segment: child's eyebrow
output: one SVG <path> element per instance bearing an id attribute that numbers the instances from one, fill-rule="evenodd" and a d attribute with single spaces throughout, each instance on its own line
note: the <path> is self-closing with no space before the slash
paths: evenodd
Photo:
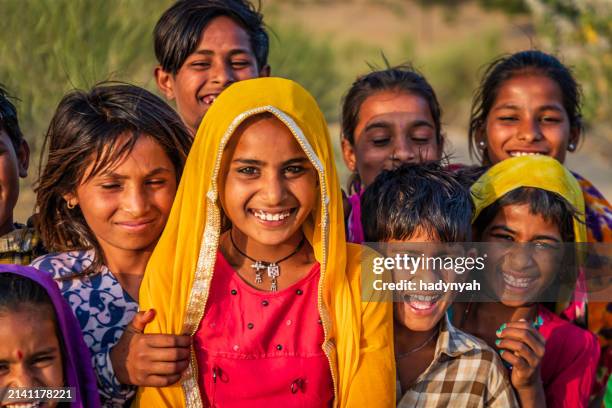
<path id="1" fill-rule="evenodd" d="M 305 157 L 297 157 L 299 158 L 294 158 L 286 161 L 281 165 L 286 166 L 294 164 L 300 164 L 305 163 L 310 161 Z"/>
<path id="2" fill-rule="evenodd" d="M 563 108 L 557 105 L 552 104 L 541 106 L 539 110 L 543 111 L 548 110 L 552 110 L 560 112 L 563 112 L 564 110 Z"/>
<path id="3" fill-rule="evenodd" d="M 423 120 L 418 120 L 413 123 L 412 123 L 410 127 L 413 128 L 425 126 L 430 128 L 435 129 L 434 125 L 431 122 Z"/>
<path id="4" fill-rule="evenodd" d="M 385 129 L 387 128 L 391 128 L 393 124 L 381 120 L 377 120 L 375 121 L 367 124 L 363 131 L 364 132 L 366 132 L 372 129 L 381 128 Z"/>
<path id="5" fill-rule="evenodd" d="M 491 232 L 498 229 L 514 234 L 516 232 L 513 230 L 505 225 L 493 225 L 490 229 Z"/>
<path id="6" fill-rule="evenodd" d="M 254 159 L 238 158 L 233 160 L 232 159 L 232 163 L 237 163 L 249 165 L 256 165 L 260 166 L 264 164 L 264 162 L 259 160 Z"/>
<path id="7" fill-rule="evenodd" d="M 50 346 L 50 347 L 40 350 L 33 354 L 36 356 L 36 355 L 53 353 L 53 352 L 57 351 L 57 347 L 53 346 Z"/>
<path id="8" fill-rule="evenodd" d="M 31 360 L 43 356 L 55 353 L 57 351 L 57 347 L 52 346 L 45 349 L 40 350 L 33 354 L 27 359 Z"/>
<path id="9" fill-rule="evenodd" d="M 549 240 L 555 242 L 561 242 L 559 239 L 553 236 L 545 235 L 538 235 L 533 238 L 535 240 Z"/>
<path id="10" fill-rule="evenodd" d="M 250 54 L 250 51 L 247 49 L 241 48 L 237 48 L 229 51 L 229 56 L 231 56 L 239 54 Z M 205 49 L 201 49 L 193 52 L 193 54 L 196 54 L 206 56 L 211 56 L 215 55 L 215 52 L 211 50 Z"/>
<path id="11" fill-rule="evenodd" d="M 493 110 L 493 111 L 507 109 L 519 110 L 520 108 L 520 107 L 514 104 L 510 103 L 506 103 L 499 106 L 496 106 Z"/>
<path id="12" fill-rule="evenodd" d="M 106 173 L 101 174 L 102 177 L 104 177 L 123 180 L 124 179 L 128 179 L 130 175 L 124 175 L 116 173 L 111 171 Z M 171 170 L 167 168 L 163 167 L 158 167 L 148 173 L 147 173 L 146 177 L 148 177 L 158 175 L 162 173 L 171 173 Z"/>
<path id="13" fill-rule="evenodd" d="M 266 164 L 266 162 L 260 160 L 252 159 L 240 158 L 232 160 L 232 163 L 237 163 L 249 165 L 253 165 L 262 166 Z M 298 158 L 293 158 L 286 161 L 282 163 L 282 166 L 285 166 L 293 164 L 299 164 L 304 163 L 310 161 L 305 157 L 296 157 Z"/>

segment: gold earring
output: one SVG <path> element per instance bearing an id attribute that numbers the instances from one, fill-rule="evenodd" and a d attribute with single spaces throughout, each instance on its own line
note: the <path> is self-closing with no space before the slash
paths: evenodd
<path id="1" fill-rule="evenodd" d="M 72 201 L 67 201 L 67 203 L 66 204 L 68 209 L 71 210 L 75 208 L 76 206 L 76 204 L 71 202 Z"/>

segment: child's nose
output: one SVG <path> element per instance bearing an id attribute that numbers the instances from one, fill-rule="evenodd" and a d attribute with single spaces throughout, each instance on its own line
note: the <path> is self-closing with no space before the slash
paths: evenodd
<path id="1" fill-rule="evenodd" d="M 214 83 L 219 84 L 223 86 L 227 86 L 235 81 L 234 73 L 232 68 L 230 64 L 224 62 L 220 62 L 222 63 L 213 64 L 210 70 L 210 78 Z"/>
<path id="2" fill-rule="evenodd" d="M 279 176 L 275 175 L 267 178 L 263 181 L 262 191 L 267 205 L 273 206 L 281 203 L 285 197 L 286 193 L 286 187 L 284 182 Z"/>
<path id="3" fill-rule="evenodd" d="M 150 210 L 151 204 L 149 195 L 145 189 L 141 187 L 134 187 L 132 188 L 126 188 L 124 195 L 122 198 L 122 204 L 123 210 L 129 213 L 135 217 L 141 216 L 145 214 Z"/>
<path id="4" fill-rule="evenodd" d="M 36 377 L 32 371 L 27 369 L 27 367 L 17 366 L 12 369 L 10 373 L 8 378 L 7 385 L 12 388 L 19 387 L 29 388 L 38 386 L 42 385 L 36 380 Z"/>
<path id="5" fill-rule="evenodd" d="M 541 131 L 539 124 L 536 120 L 527 120 L 523 121 L 521 127 L 520 125 L 519 131 L 518 138 L 528 143 L 532 143 L 535 141 L 541 140 L 542 136 Z"/>
<path id="6" fill-rule="evenodd" d="M 394 162 L 394 167 L 400 166 L 402 164 L 411 163 L 415 163 L 417 157 L 412 147 L 404 138 L 396 138 L 398 139 L 395 144 L 393 153 L 391 157 Z"/>
<path id="7" fill-rule="evenodd" d="M 534 265 L 533 254 L 533 249 L 531 244 L 525 243 L 514 243 L 512 250 L 508 254 L 506 260 L 511 268 L 515 271 L 521 271 L 529 268 Z"/>

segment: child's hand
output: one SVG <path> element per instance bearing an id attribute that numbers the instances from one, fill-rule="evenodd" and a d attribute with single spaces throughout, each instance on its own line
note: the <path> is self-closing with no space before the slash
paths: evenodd
<path id="1" fill-rule="evenodd" d="M 138 312 L 123 334 L 119 341 L 112 349 L 110 353 L 113 369 L 117 378 L 121 383 L 142 386 L 162 387 L 176 383 L 180 378 L 184 370 L 188 367 L 191 341 L 191 337 L 187 335 L 143 334 L 145 326 L 153 320 L 156 312 L 152 309 L 146 312 Z"/>
<path id="2" fill-rule="evenodd" d="M 501 350 L 500 354 L 501 358 L 512 365 L 511 382 L 514 388 L 518 391 L 527 388 L 541 386 L 540 366 L 545 350 L 545 340 L 541 334 L 529 323 L 523 319 L 517 322 L 512 322 L 502 325 L 496 333 L 498 338 L 495 345 Z"/>

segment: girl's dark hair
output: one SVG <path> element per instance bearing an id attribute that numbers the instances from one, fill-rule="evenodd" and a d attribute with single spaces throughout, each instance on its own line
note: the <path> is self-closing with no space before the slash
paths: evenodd
<path id="1" fill-rule="evenodd" d="M 117 164 L 131 152 L 140 136 L 147 135 L 161 146 L 175 167 L 178 182 L 193 139 L 175 111 L 158 97 L 144 89 L 124 83 L 103 83 L 95 86 L 89 92 L 76 90 L 66 95 L 59 104 L 49 126 L 41 154 L 39 177 L 35 190 L 37 197 L 36 202 L 39 213 L 38 227 L 47 249 L 55 251 L 94 249 L 96 255 L 89 271 L 96 272 L 103 263 L 101 247 L 87 224 L 79 207 L 68 209 L 64 196 L 76 191 L 77 186 Z M 43 168 L 43 155 L 48 147 L 47 159 Z M 85 170 L 93 164 L 91 171 L 84 179 Z"/>
<path id="2" fill-rule="evenodd" d="M 344 97 L 342 103 L 342 138 L 348 140 L 353 146 L 355 129 L 359 120 L 359 114 L 361 106 L 367 98 L 379 92 L 386 91 L 396 91 L 420 96 L 427 102 L 436 128 L 436 139 L 439 145 L 443 145 L 443 136 L 441 132 L 441 109 L 434 91 L 423 75 L 409 65 L 400 65 L 382 70 L 374 71 L 357 78 Z"/>
<path id="3" fill-rule="evenodd" d="M 575 238 L 573 222 L 578 216 L 576 209 L 564 198 L 558 194 L 542 189 L 530 187 L 520 187 L 507 193 L 500 198 L 481 212 L 473 224 L 479 236 L 491 222 L 502 208 L 509 205 L 521 205 L 528 204 L 530 207 L 530 212 L 535 215 L 541 215 L 545 220 L 558 226 L 563 242 L 574 242 Z"/>
<path id="4" fill-rule="evenodd" d="M 260 70 L 267 65 L 269 46 L 269 37 L 264 27 L 263 16 L 248 0 L 180 0 L 165 11 L 157 23 L 154 30 L 154 46 L 157 59 L 163 70 L 174 75 L 178 73 L 188 56 L 194 52 L 198 46 L 203 30 L 215 17 L 226 16 L 231 18 L 244 28 L 249 36 L 251 47 L 256 59 L 257 65 Z"/>
<path id="5" fill-rule="evenodd" d="M 519 75 L 544 75 L 558 84 L 562 94 L 562 101 L 564 108 L 568 115 L 571 128 L 582 130 L 581 101 L 581 88 L 574 78 L 571 70 L 558 60 L 555 56 L 536 50 L 528 50 L 501 57 L 491 62 L 486 69 L 479 87 L 476 92 L 472 103 L 469 130 L 469 145 L 470 155 L 477 158 L 484 164 L 489 162 L 485 151 L 482 155 L 477 146 L 476 136 L 480 133 L 484 134 L 487 118 L 494 104 L 500 89 L 504 82 Z"/>
<path id="6" fill-rule="evenodd" d="M 0 313 L 19 311 L 26 307 L 34 306 L 37 310 L 43 306 L 48 306 L 53 311 L 55 310 L 52 301 L 44 288 L 39 284 L 33 280 L 17 274 L 6 272 L 0 273 Z"/>
<path id="7" fill-rule="evenodd" d="M 420 230 L 426 231 L 430 236 L 439 238 L 440 242 L 468 242 L 471 236 L 471 221 L 473 207 L 468 188 L 461 183 L 453 173 L 441 167 L 439 163 L 432 162 L 420 164 L 407 164 L 393 170 L 386 170 L 379 174 L 373 183 L 367 187 L 361 199 L 362 211 L 361 217 L 366 242 L 385 242 L 391 240 L 407 240 Z"/>

